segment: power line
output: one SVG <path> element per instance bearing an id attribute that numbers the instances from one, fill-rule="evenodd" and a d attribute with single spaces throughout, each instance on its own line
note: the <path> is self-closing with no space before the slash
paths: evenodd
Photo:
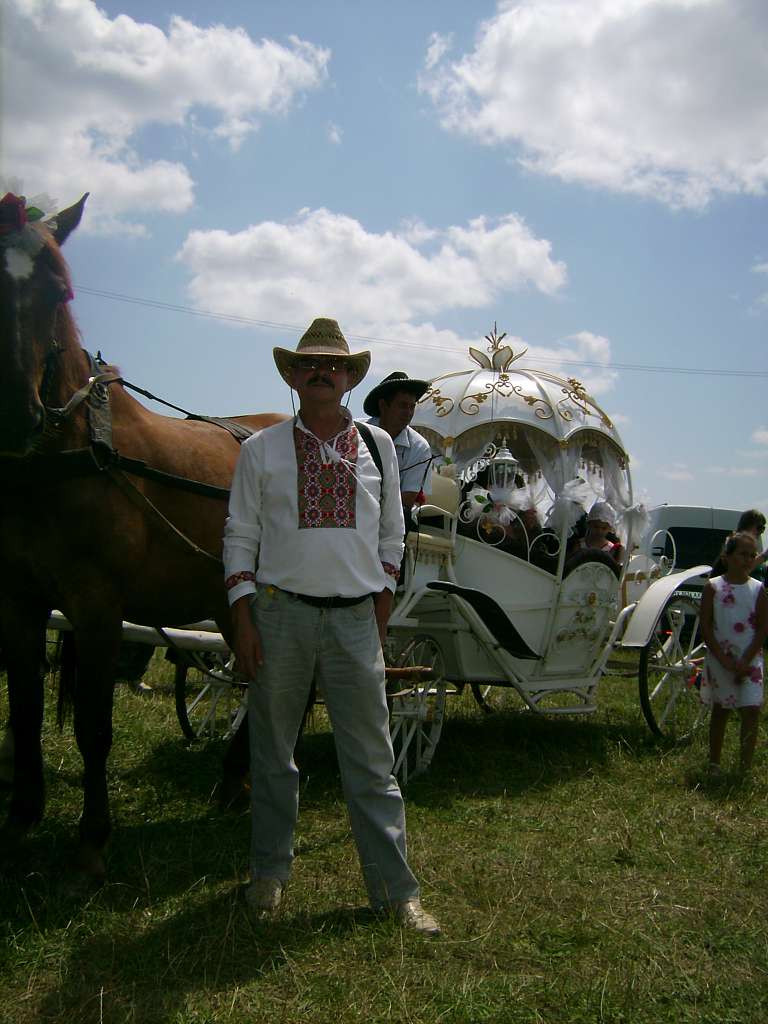
<path id="1" fill-rule="evenodd" d="M 77 291 L 89 295 L 172 312 L 178 312 L 198 317 L 293 333 L 303 332 L 305 325 L 291 324 L 205 310 L 187 306 L 78 285 Z M 768 370 L 663 366 L 655 364 L 605 363 L 595 361 L 537 357 L 537 363 L 622 371 L 709 376 L 763 378 L 768 377 Z M 417 343 L 402 340 L 347 333 L 348 338 L 365 343 L 388 345 L 410 350 L 445 352 L 455 354 L 455 350 L 446 346 Z"/>

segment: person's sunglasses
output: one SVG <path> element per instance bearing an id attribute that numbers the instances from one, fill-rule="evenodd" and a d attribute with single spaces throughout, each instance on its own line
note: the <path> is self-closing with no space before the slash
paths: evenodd
<path id="1" fill-rule="evenodd" d="M 346 364 L 344 361 L 327 358 L 305 358 L 297 361 L 298 368 L 308 372 L 313 371 L 322 370 L 333 373 L 346 369 Z"/>

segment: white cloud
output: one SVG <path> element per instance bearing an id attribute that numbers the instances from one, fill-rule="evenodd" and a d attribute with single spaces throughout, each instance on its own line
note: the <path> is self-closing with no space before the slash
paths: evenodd
<path id="1" fill-rule="evenodd" d="M 405 368 L 413 375 L 427 377 L 472 366 L 468 358 L 468 346 L 485 347 L 484 341 L 436 326 L 432 319 L 455 310 L 492 308 L 507 293 L 529 287 L 553 295 L 566 283 L 566 266 L 552 259 L 550 243 L 535 237 L 520 219 L 510 214 L 492 222 L 484 218 L 439 230 L 412 220 L 389 232 L 371 233 L 356 219 L 324 209 L 303 209 L 287 223 L 261 222 L 234 234 L 222 230 L 190 232 L 177 257 L 192 274 L 188 289 L 191 301 L 196 307 L 236 316 L 274 322 L 308 323 L 318 314 L 338 318 L 348 338 L 373 352 L 376 375 Z M 611 357 L 610 340 L 588 331 L 580 331 L 550 344 L 532 343 L 518 365 L 580 379 L 592 395 L 610 390 L 617 375 L 608 367 Z M 523 338 L 505 338 L 516 352 L 527 346 Z"/>
<path id="2" fill-rule="evenodd" d="M 244 30 L 216 25 L 203 29 L 180 17 L 172 17 L 167 31 L 124 15 L 110 18 L 90 0 L 5 0 L 0 57 L 3 67 L 2 115 L 4 126 L 3 169 L 20 176 L 31 187 L 69 196 L 73 181 L 82 181 L 94 195 L 90 207 L 101 216 L 101 231 L 126 211 L 158 210 L 175 214 L 192 204 L 194 185 L 189 169 L 181 162 L 140 157 L 137 136 L 145 126 L 160 124 L 201 131 L 198 115 L 205 114 L 211 135 L 222 138 L 235 150 L 264 116 L 284 113 L 303 92 L 318 87 L 324 79 L 329 52 L 292 36 L 287 46 L 268 39 L 253 41 Z"/>
<path id="3" fill-rule="evenodd" d="M 753 273 L 764 275 L 768 275 L 768 262 L 755 262 L 751 269 Z M 756 304 L 760 306 L 764 306 L 768 305 L 768 292 L 764 292 L 759 295 L 755 301 Z"/>
<path id="4" fill-rule="evenodd" d="M 475 138 L 488 145 L 511 144 L 518 147 L 520 163 L 533 171 L 574 182 L 655 198 L 672 206 L 702 207 L 717 193 L 764 194 L 768 180 L 768 57 L 765 45 L 768 5 L 758 0 L 499 0 L 496 14 L 480 25 L 474 49 L 454 62 L 436 62 L 420 77 L 420 88 L 434 100 L 445 128 Z"/>
<path id="5" fill-rule="evenodd" d="M 414 246 L 418 246 L 437 238 L 439 233 L 434 229 L 430 228 L 418 218 L 413 218 L 404 220 L 398 233 L 401 237 Z"/>
<path id="6" fill-rule="evenodd" d="M 659 475 L 666 479 L 674 481 L 691 481 L 695 479 L 694 475 L 685 463 L 675 463 L 666 469 L 659 469 Z"/>
<path id="7" fill-rule="evenodd" d="M 356 219 L 321 208 L 301 210 L 290 223 L 261 222 L 234 234 L 219 230 L 190 232 L 178 256 L 193 275 L 188 290 L 195 305 L 220 312 L 282 322 L 289 309 L 291 321 L 307 321 L 324 311 L 351 325 L 411 322 L 453 309 L 485 308 L 509 291 L 530 287 L 552 295 L 566 283 L 565 264 L 552 259 L 550 242 L 535 237 L 521 219 L 509 214 L 492 223 L 484 217 L 434 233 L 426 229 L 417 242 L 412 230 L 370 233 Z"/>
<path id="8" fill-rule="evenodd" d="M 337 145 L 341 143 L 343 135 L 342 129 L 336 124 L 330 121 L 327 127 L 327 136 L 330 142 Z"/>
<path id="9" fill-rule="evenodd" d="M 452 36 L 433 32 L 429 37 L 424 64 L 426 70 L 430 71 L 439 63 L 451 47 L 452 43 Z"/>
<path id="10" fill-rule="evenodd" d="M 752 433 L 751 438 L 755 443 L 762 445 L 768 445 L 768 428 L 764 427 L 760 427 Z"/>
<path id="11" fill-rule="evenodd" d="M 707 466 L 705 472 L 720 476 L 727 476 L 740 478 L 743 477 L 752 477 L 758 475 L 758 470 L 752 467 L 716 466 Z"/>
<path id="12" fill-rule="evenodd" d="M 516 365 L 528 368 L 540 369 L 568 379 L 574 378 L 580 381 L 591 395 L 598 396 L 610 390 L 619 375 L 608 367 L 611 357 L 610 341 L 606 337 L 587 331 L 581 331 L 560 340 L 554 346 L 528 345 L 526 354 Z M 513 350 L 519 347 L 512 343 Z"/>

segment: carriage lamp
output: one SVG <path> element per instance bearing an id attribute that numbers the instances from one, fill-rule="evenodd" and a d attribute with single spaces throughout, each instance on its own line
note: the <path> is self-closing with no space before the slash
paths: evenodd
<path id="1" fill-rule="evenodd" d="M 507 440 L 504 436 L 500 446 L 496 451 L 489 465 L 488 478 L 489 487 L 507 491 L 515 487 L 516 479 L 520 471 L 520 465 L 507 446 Z"/>

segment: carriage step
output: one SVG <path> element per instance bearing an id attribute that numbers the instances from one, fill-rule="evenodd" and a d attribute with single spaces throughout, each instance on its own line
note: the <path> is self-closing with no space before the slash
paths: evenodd
<path id="1" fill-rule="evenodd" d="M 432 678 L 433 670 L 432 666 L 386 666 L 385 671 L 386 679 L 407 679 L 411 678 L 417 680 Z"/>

